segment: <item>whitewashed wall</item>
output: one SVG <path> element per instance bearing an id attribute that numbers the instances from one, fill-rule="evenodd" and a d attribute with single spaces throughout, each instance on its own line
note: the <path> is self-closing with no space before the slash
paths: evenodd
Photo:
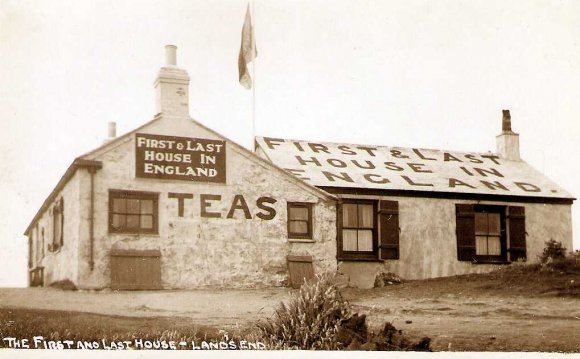
<path id="1" fill-rule="evenodd" d="M 342 262 L 339 266 L 341 271 L 350 276 L 352 285 L 364 287 L 369 287 L 373 285 L 376 274 L 382 271 L 394 272 L 404 279 L 422 279 L 462 274 L 487 272 L 498 268 L 502 265 L 476 264 L 457 260 L 457 255 L 455 203 L 475 203 L 474 201 L 460 200 L 398 197 L 360 196 L 356 198 L 385 199 L 399 201 L 400 251 L 400 259 L 381 262 Z M 524 206 L 526 214 L 526 247 L 528 262 L 537 262 L 538 256 L 543 250 L 546 241 L 552 239 L 562 242 L 565 247 L 572 248 L 571 205 L 481 201 L 477 204 L 487 204 Z"/>
<path id="2" fill-rule="evenodd" d="M 237 150 L 231 143 L 227 143 L 227 184 L 212 184 L 173 180 L 135 178 L 135 145 L 133 136 L 106 152 L 99 151 L 88 158 L 103 161 L 103 168 L 95 175 L 95 268 L 91 271 L 88 266 L 88 240 L 83 240 L 80 250 L 80 272 L 78 285 L 83 288 L 101 288 L 110 286 L 110 249 L 160 249 L 162 282 L 164 288 L 189 288 L 205 286 L 247 287 L 252 286 L 277 286 L 287 284 L 289 275 L 286 259 L 287 254 L 312 255 L 316 272 L 336 269 L 336 252 L 335 203 L 309 190 L 292 178 L 260 160 L 251 160 L 249 153 Z M 159 235 L 108 233 L 108 189 L 149 191 L 159 193 Z M 292 243 L 287 236 L 286 201 L 314 202 L 314 241 L 310 243 Z M 197 138 L 219 139 L 216 135 L 182 118 L 162 118 L 138 132 Z M 256 200 L 263 196 L 275 198 L 276 217 L 271 220 L 263 220 L 256 217 Z M 214 194 L 222 196 L 221 202 L 212 202 L 212 211 L 223 213 L 221 218 L 201 218 L 200 213 L 200 194 Z M 245 219 L 242 211 L 237 211 L 234 219 L 225 218 L 231 205 L 233 197 L 238 194 L 244 195 L 252 214 L 253 219 Z M 191 193 L 195 198 L 185 200 L 184 217 L 178 217 L 178 201 L 168 197 L 168 192 Z M 84 195 L 82 213 L 86 213 L 89 201 Z M 83 182 L 83 193 L 89 193 L 88 182 L 85 178 Z M 83 228 L 88 228 L 88 222 L 83 219 Z"/>

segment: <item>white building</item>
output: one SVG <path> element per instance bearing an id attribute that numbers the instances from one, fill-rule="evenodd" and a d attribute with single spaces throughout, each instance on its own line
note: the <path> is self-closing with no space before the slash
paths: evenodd
<path id="1" fill-rule="evenodd" d="M 352 286 L 370 287 L 380 272 L 393 272 L 408 280 L 487 271 L 518 260 L 536 261 L 546 241 L 552 238 L 572 248 L 571 207 L 574 197 L 519 158 L 519 136 L 511 131 L 510 111 L 504 111 L 502 132 L 497 138 L 497 153 L 460 153 L 425 149 L 310 142 L 257 137 L 255 154 L 190 118 L 188 110 L 188 73 L 176 66 L 175 46 L 167 46 L 167 64 L 159 72 L 155 85 L 158 115 L 142 126 L 118 138 L 111 127 L 109 142 L 75 160 L 28 225 L 30 285 L 44 285 L 68 279 L 80 288 L 163 289 L 209 286 L 275 286 L 297 284 L 314 272 L 338 270 L 347 275 Z"/>

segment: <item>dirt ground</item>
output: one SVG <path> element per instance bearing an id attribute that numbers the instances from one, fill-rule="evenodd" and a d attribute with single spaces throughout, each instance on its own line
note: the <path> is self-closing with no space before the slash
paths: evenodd
<path id="1" fill-rule="evenodd" d="M 468 351 L 551 351 L 580 352 L 580 300 L 575 298 L 554 297 L 540 297 L 481 295 L 474 296 L 460 292 L 437 295 L 422 292 L 420 287 L 411 284 L 378 289 L 361 293 L 355 290 L 350 290 L 344 295 L 351 301 L 354 310 L 367 315 L 367 323 L 376 330 L 386 321 L 390 321 L 398 328 L 415 337 L 430 336 L 433 350 Z"/>
<path id="2" fill-rule="evenodd" d="M 386 320 L 413 337 L 431 337 L 433 350 L 468 351 L 551 351 L 580 352 L 580 297 L 568 290 L 563 296 L 550 289 L 538 291 L 533 289 L 540 285 L 531 279 L 523 283 L 521 278 L 516 282 L 497 276 L 466 276 L 411 282 L 368 290 L 344 289 L 343 294 L 357 312 L 367 314 L 367 321 L 372 330 L 377 330 Z M 31 288 L 27 289 L 0 289 L 0 308 L 15 308 L 72 311 L 131 317 L 170 317 L 181 322 L 189 320 L 195 324 L 211 326 L 221 329 L 251 326 L 258 320 L 271 316 L 279 302 L 288 300 L 295 290 L 284 288 L 236 290 L 220 289 L 186 290 L 182 291 L 118 292 L 63 291 L 49 288 Z M 577 288 L 574 279 L 564 278 L 567 283 L 572 283 L 573 289 Z"/>
<path id="3" fill-rule="evenodd" d="M 169 291 L 66 291 L 50 288 L 37 288 L 0 288 L 0 308 L 17 308 L 55 310 L 94 313 L 116 316 L 139 317 L 180 317 L 191 318 L 192 322 L 203 325 L 227 328 L 249 325 L 260 319 L 272 315 L 275 307 L 279 302 L 289 300 L 292 289 L 284 288 L 252 289 L 243 290 L 219 289 L 209 289 Z"/>

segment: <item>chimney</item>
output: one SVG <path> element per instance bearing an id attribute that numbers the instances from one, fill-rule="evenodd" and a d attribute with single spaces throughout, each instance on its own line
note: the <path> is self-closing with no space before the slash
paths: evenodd
<path id="1" fill-rule="evenodd" d="M 516 161 L 520 161 L 519 142 L 519 134 L 512 131 L 511 126 L 511 116 L 509 110 L 502 110 L 503 117 L 502 118 L 502 131 L 500 135 L 496 136 L 496 142 L 497 152 L 500 157 L 507 160 Z"/>
<path id="2" fill-rule="evenodd" d="M 165 115 L 180 116 L 189 117 L 189 108 L 188 104 L 189 98 L 189 93 L 188 88 L 190 79 L 186 71 L 177 67 L 176 51 L 177 47 L 173 45 L 165 45 L 165 57 L 166 65 L 159 70 L 157 78 L 154 83 L 156 94 L 156 107 L 157 113 L 161 113 Z"/>

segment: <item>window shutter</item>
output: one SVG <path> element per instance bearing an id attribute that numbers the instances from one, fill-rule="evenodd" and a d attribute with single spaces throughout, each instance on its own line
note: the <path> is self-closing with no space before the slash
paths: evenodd
<path id="1" fill-rule="evenodd" d="M 33 264 L 32 258 L 33 254 L 33 243 L 32 232 L 29 233 L 28 242 L 28 268 L 32 268 Z"/>
<path id="2" fill-rule="evenodd" d="M 53 206 L 52 211 L 52 238 L 53 248 L 55 248 L 55 251 L 60 241 L 60 238 L 58 238 L 58 208 L 55 207 L 57 206 Z"/>
<path id="3" fill-rule="evenodd" d="M 64 243 L 64 200 L 65 199 L 61 198 L 60 203 L 60 245 L 61 247 Z"/>
<path id="4" fill-rule="evenodd" d="M 380 259 L 399 259 L 399 218 L 398 201 L 391 201 L 381 200 L 380 203 L 379 213 L 380 233 Z"/>
<path id="5" fill-rule="evenodd" d="M 525 207 L 519 206 L 508 206 L 509 239 L 510 245 L 509 244 L 510 261 L 516 261 L 521 258 L 526 260 L 526 247 L 525 214 Z"/>
<path id="6" fill-rule="evenodd" d="M 342 257 L 343 253 L 342 234 L 342 229 L 343 215 L 342 204 L 338 202 L 336 206 L 337 210 L 337 218 L 336 222 L 337 238 L 337 255 L 338 257 Z"/>
<path id="7" fill-rule="evenodd" d="M 458 261 L 474 261 L 476 251 L 475 242 L 475 229 L 474 208 L 474 204 L 456 204 L 456 224 L 457 246 Z"/>

